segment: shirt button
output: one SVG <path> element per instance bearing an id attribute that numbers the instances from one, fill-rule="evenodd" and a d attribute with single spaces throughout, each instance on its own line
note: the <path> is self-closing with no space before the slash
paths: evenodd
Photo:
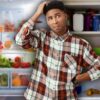
<path id="1" fill-rule="evenodd" d="M 59 56 L 59 54 L 56 55 Z"/>
<path id="2" fill-rule="evenodd" d="M 53 85 L 53 90 L 55 90 L 55 87 Z"/>

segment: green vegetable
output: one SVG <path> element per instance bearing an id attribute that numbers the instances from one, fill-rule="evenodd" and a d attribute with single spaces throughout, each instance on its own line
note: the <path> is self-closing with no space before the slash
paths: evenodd
<path id="1" fill-rule="evenodd" d="M 8 75 L 4 73 L 0 75 L 0 86 L 8 86 Z"/>
<path id="2" fill-rule="evenodd" d="M 95 48 L 93 49 L 97 55 L 100 55 L 100 48 Z"/>
<path id="3" fill-rule="evenodd" d="M 10 68 L 12 63 L 11 60 L 7 59 L 9 58 L 3 57 L 1 54 L 0 56 L 0 67 L 3 68 Z"/>

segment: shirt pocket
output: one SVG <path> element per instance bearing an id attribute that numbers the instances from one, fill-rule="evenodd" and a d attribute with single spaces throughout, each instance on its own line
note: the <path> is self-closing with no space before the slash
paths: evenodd
<path id="1" fill-rule="evenodd" d="M 77 71 L 77 63 L 74 58 L 70 55 L 69 54 L 65 54 L 64 57 L 64 61 L 67 65 L 68 66 L 67 69 L 67 76 L 69 80 L 67 81 L 71 81 L 76 75 Z"/>

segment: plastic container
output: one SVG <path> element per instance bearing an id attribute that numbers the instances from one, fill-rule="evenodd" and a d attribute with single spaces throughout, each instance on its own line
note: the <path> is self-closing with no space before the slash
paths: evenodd
<path id="1" fill-rule="evenodd" d="M 76 31 L 83 31 L 84 25 L 84 18 L 83 14 L 81 14 L 75 13 L 73 16 L 73 30 Z"/>

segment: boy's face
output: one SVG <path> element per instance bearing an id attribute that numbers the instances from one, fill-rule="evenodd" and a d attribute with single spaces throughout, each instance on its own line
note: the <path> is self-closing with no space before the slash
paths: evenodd
<path id="1" fill-rule="evenodd" d="M 46 16 L 47 23 L 48 25 L 51 29 L 52 30 L 58 35 L 62 35 L 64 31 L 66 28 L 66 27 L 67 14 L 65 14 L 62 10 L 58 9 L 52 9 L 48 11 L 46 15 Z"/>

